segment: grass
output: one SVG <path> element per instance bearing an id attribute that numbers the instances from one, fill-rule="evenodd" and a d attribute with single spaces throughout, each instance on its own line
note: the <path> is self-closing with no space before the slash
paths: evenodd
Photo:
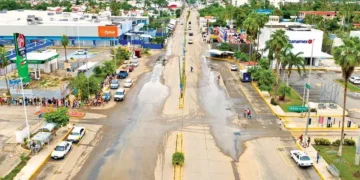
<path id="1" fill-rule="evenodd" d="M 94 77 L 97 84 L 101 84 L 101 82 L 103 82 L 106 76 L 106 74 L 104 73 L 100 73 L 102 74 L 96 75 L 94 73 L 93 77 Z"/>
<path id="2" fill-rule="evenodd" d="M 2 180 L 13 180 L 16 176 L 27 163 L 29 161 L 30 157 L 28 156 L 24 158 L 23 161 L 20 162 L 9 174 L 4 177 L 0 178 Z"/>
<path id="3" fill-rule="evenodd" d="M 350 90 L 352 92 L 360 92 L 360 86 L 355 85 L 350 82 L 348 82 L 348 88 L 347 86 L 348 90 Z M 335 82 L 339 83 L 343 88 L 345 85 L 344 81 L 340 79 L 336 79 L 338 80 L 335 80 Z"/>
<path id="4" fill-rule="evenodd" d="M 343 146 L 343 156 L 342 154 L 343 159 L 342 164 L 339 157 L 337 157 L 338 146 L 329 146 L 313 145 L 313 146 L 316 150 L 320 150 L 321 158 L 323 158 L 329 165 L 333 163 L 340 172 L 340 175 L 341 179 L 346 180 L 351 180 L 360 179 L 360 177 L 356 177 L 355 178 L 354 173 L 360 170 L 360 168 L 355 166 L 354 164 L 355 160 L 356 147 L 354 146 Z M 334 152 L 329 152 L 332 151 Z"/>
<path id="5" fill-rule="evenodd" d="M 281 107 L 284 112 L 291 112 L 287 109 L 291 106 L 302 106 L 302 101 L 303 101 L 299 94 L 295 92 L 295 91 L 292 87 L 291 90 L 291 94 L 286 96 L 285 99 L 285 101 L 278 101 L 278 105 Z M 273 94 L 274 92 L 272 91 L 269 93 Z"/>

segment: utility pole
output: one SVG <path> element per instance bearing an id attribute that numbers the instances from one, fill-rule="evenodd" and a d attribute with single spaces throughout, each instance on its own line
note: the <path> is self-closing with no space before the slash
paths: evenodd
<path id="1" fill-rule="evenodd" d="M 306 129 L 304 139 L 305 143 L 306 142 L 308 134 L 308 130 L 310 115 L 310 111 L 309 98 L 309 94 L 310 88 L 308 88 L 307 91 L 307 97 L 306 101 L 308 106 L 308 116 L 306 120 Z M 313 53 L 314 43 L 315 39 L 312 39 L 312 46 L 311 53 L 310 66 L 308 80 L 308 85 L 310 85 L 311 75 L 311 71 L 313 60 Z"/>

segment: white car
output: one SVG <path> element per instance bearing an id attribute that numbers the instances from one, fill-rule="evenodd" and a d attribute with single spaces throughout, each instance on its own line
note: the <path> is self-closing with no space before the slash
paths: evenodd
<path id="1" fill-rule="evenodd" d="M 313 162 L 310 158 L 305 152 L 298 150 L 291 150 L 290 153 L 290 157 L 296 162 L 297 166 L 302 167 L 309 167 L 313 166 Z"/>
<path id="2" fill-rule="evenodd" d="M 132 86 L 133 82 L 134 81 L 130 79 L 126 79 L 124 83 L 124 88 L 130 88 Z"/>
<path id="3" fill-rule="evenodd" d="M 125 90 L 121 88 L 119 89 L 115 92 L 114 99 L 114 101 L 123 101 L 125 98 Z"/>
<path id="4" fill-rule="evenodd" d="M 139 65 L 138 61 L 133 61 L 132 64 L 133 66 L 138 67 Z"/>
<path id="5" fill-rule="evenodd" d="M 360 77 L 355 76 L 351 76 L 349 79 L 349 81 L 353 83 L 354 84 L 360 84 Z"/>
<path id="6" fill-rule="evenodd" d="M 190 38 L 188 41 L 188 44 L 193 44 L 193 42 Z"/>
<path id="7" fill-rule="evenodd" d="M 71 150 L 72 142 L 67 141 L 63 141 L 59 143 L 55 148 L 51 155 L 51 158 L 56 159 L 61 159 L 65 157 L 67 153 Z"/>
<path id="8" fill-rule="evenodd" d="M 87 51 L 83 50 L 77 50 L 76 52 L 75 50 L 75 55 L 86 55 L 87 53 Z"/>
<path id="9" fill-rule="evenodd" d="M 119 81 L 117 79 L 113 79 L 110 84 L 110 89 L 115 89 L 119 88 L 120 84 L 119 86 Z"/>
<path id="10" fill-rule="evenodd" d="M 237 71 L 238 69 L 237 65 L 231 65 L 231 71 Z"/>
<path id="11" fill-rule="evenodd" d="M 71 133 L 67 138 L 67 142 L 68 141 L 75 143 L 79 142 L 81 138 L 85 135 L 86 132 L 84 131 L 86 131 L 84 127 L 83 127 L 78 126 L 74 127 Z"/>

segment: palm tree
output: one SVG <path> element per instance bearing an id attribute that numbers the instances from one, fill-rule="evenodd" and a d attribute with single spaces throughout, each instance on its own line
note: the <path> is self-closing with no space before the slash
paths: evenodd
<path id="1" fill-rule="evenodd" d="M 302 52 L 300 52 L 295 54 L 291 52 L 287 55 L 286 59 L 288 68 L 287 73 L 287 85 L 289 85 L 289 81 L 291 74 L 291 73 L 293 66 L 297 68 L 297 71 L 300 76 L 305 70 L 305 59 L 302 57 L 300 56 L 304 53 Z"/>
<path id="2" fill-rule="evenodd" d="M 289 42 L 289 37 L 286 35 L 284 30 L 277 30 L 271 35 L 270 39 L 266 44 L 265 50 L 269 50 L 269 53 L 271 53 L 274 55 L 268 55 L 274 57 L 275 55 L 276 60 L 276 64 L 275 68 L 276 70 L 275 74 L 276 78 L 275 89 L 275 95 L 274 93 L 275 99 L 276 99 L 278 88 L 278 82 L 279 78 L 278 78 L 281 53 L 284 47 L 286 47 Z"/>
<path id="3" fill-rule="evenodd" d="M 61 43 L 64 48 L 65 52 L 65 61 L 68 62 L 67 57 L 67 49 L 66 49 L 69 44 L 69 37 L 68 39 L 67 35 L 63 35 L 61 39 Z"/>
<path id="4" fill-rule="evenodd" d="M 256 14 L 256 19 L 259 26 L 258 32 L 257 35 L 257 51 L 259 51 L 259 41 L 260 29 L 263 28 L 268 20 L 268 16 L 267 16 L 263 14 Z"/>
<path id="5" fill-rule="evenodd" d="M 335 60 L 335 63 L 341 67 L 343 80 L 344 82 L 344 92 L 343 113 L 342 122 L 341 139 L 339 148 L 337 156 L 342 156 L 342 149 L 344 138 L 344 128 L 345 116 L 346 102 L 347 94 L 348 80 L 351 76 L 354 71 L 355 67 L 360 65 L 360 39 L 357 37 L 349 37 L 344 39 L 343 40 L 344 44 L 340 46 L 334 48 L 332 52 Z"/>
<path id="6" fill-rule="evenodd" d="M 0 49 L 0 55 L 1 63 L 3 70 L 5 67 L 5 78 L 7 89 L 7 93 L 9 96 L 10 92 L 8 83 L 7 74 L 7 70 L 6 66 L 10 64 L 10 63 L 7 58 L 6 54 L 6 50 L 5 47 L 1 46 Z"/>
<path id="7" fill-rule="evenodd" d="M 253 41 L 255 38 L 257 34 L 259 29 L 259 25 L 256 19 L 251 17 L 249 17 L 245 19 L 243 23 L 243 27 L 246 31 L 246 33 L 250 40 L 250 54 L 249 52 L 250 62 L 252 58 L 251 54 L 251 50 Z"/>
<path id="8" fill-rule="evenodd" d="M 281 53 L 280 61 L 281 71 L 280 69 L 280 74 L 284 75 L 283 76 L 282 82 L 283 81 L 284 83 L 285 77 L 285 73 L 286 65 L 287 67 L 289 63 L 288 59 L 288 55 L 292 52 L 291 51 L 293 48 L 292 44 L 290 44 L 288 43 L 283 49 Z"/>

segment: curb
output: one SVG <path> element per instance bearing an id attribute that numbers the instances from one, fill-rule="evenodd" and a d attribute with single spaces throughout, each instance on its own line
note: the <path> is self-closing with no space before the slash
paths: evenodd
<path id="1" fill-rule="evenodd" d="M 339 80 L 333 80 L 333 81 L 341 86 L 345 89 L 345 86 L 339 82 L 337 81 Z M 350 92 L 357 93 L 359 93 L 360 91 L 352 91 L 348 88 L 346 89 Z"/>
<path id="2" fill-rule="evenodd" d="M 176 135 L 176 141 L 175 152 L 182 152 L 183 150 L 182 151 L 183 145 L 183 141 L 182 134 L 180 133 Z M 178 165 L 175 165 L 174 168 L 174 178 L 172 179 L 177 180 L 182 180 L 182 166 Z M 179 149 L 178 145 L 180 139 L 180 146 L 181 146 L 179 150 L 178 147 Z"/>
<path id="3" fill-rule="evenodd" d="M 314 164 L 313 166 L 312 166 L 315 171 L 320 177 L 322 180 L 326 180 L 326 178 L 324 176 Z M 305 151 L 304 150 L 297 141 L 295 143 L 298 149 L 300 149 L 301 151 Z"/>
<path id="4" fill-rule="evenodd" d="M 30 176 L 29 179 L 31 180 L 35 179 L 38 174 L 42 168 L 43 168 L 46 163 L 50 158 L 52 151 L 51 151 L 44 160 L 36 169 Z M 61 142 L 62 141 L 69 135 L 73 128 L 73 127 L 61 138 Z"/>

